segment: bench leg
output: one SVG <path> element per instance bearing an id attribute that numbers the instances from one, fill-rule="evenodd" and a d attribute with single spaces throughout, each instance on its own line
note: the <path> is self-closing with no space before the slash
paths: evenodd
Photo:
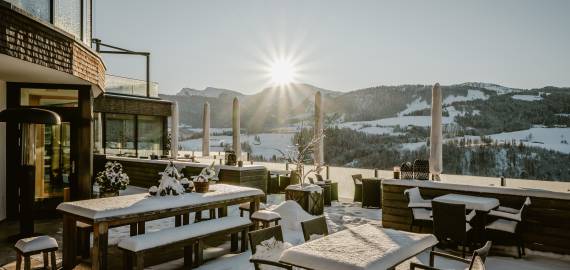
<path id="1" fill-rule="evenodd" d="M 230 251 L 232 252 L 236 252 L 238 249 L 238 233 L 232 233 L 231 236 L 231 247 Z"/>
<path id="2" fill-rule="evenodd" d="M 22 259 L 22 255 L 18 252 L 17 253 L 17 257 L 16 270 L 21 270 Z"/>
<path id="3" fill-rule="evenodd" d="M 135 263 L 134 261 L 135 269 L 138 270 L 143 270 L 144 268 L 144 254 L 142 253 L 136 253 L 135 257 L 134 255 Z"/>
<path id="4" fill-rule="evenodd" d="M 175 217 L 175 227 L 178 227 L 182 225 L 182 216 L 178 215 L 176 216 Z"/>
<path id="5" fill-rule="evenodd" d="M 131 252 L 123 251 L 123 259 L 124 257 L 123 264 L 124 262 L 123 269 L 125 269 L 132 270 L 133 266 L 132 255 L 131 257 Z"/>
<path id="6" fill-rule="evenodd" d="M 31 270 L 31 263 L 30 256 L 24 256 L 24 270 Z"/>
<path id="7" fill-rule="evenodd" d="M 249 229 L 247 228 L 245 228 L 241 233 L 241 251 L 242 253 L 246 251 L 247 251 L 248 247 L 248 241 L 247 241 Z"/>
<path id="8" fill-rule="evenodd" d="M 188 212 L 187 214 L 183 214 L 182 217 L 182 221 L 183 225 L 188 225 L 189 223 L 190 215 Z"/>
<path id="9" fill-rule="evenodd" d="M 55 251 L 51 251 L 53 252 L 50 252 L 51 262 L 51 266 L 52 268 L 50 269 L 55 270 L 57 269 L 56 259 L 56 256 Z"/>
<path id="10" fill-rule="evenodd" d="M 191 244 L 191 245 L 184 247 L 184 268 L 187 269 L 192 269 L 193 263 L 193 249 L 194 243 Z"/>
<path id="11" fill-rule="evenodd" d="M 137 229 L 137 223 L 133 223 L 131 224 L 130 225 L 130 236 L 136 236 L 138 234 Z"/>
<path id="12" fill-rule="evenodd" d="M 203 262 L 203 251 L 204 245 L 202 240 L 198 240 L 196 243 L 196 247 L 194 251 L 195 253 L 195 266 L 200 266 Z"/>

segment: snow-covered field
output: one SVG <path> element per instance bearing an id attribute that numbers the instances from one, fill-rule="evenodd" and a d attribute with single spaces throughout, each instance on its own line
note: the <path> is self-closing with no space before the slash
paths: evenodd
<path id="1" fill-rule="evenodd" d="M 278 157 L 282 154 L 278 150 L 285 152 L 290 145 L 294 134 L 292 133 L 260 133 L 262 134 L 248 135 L 241 135 L 241 141 L 249 143 L 252 149 L 252 154 L 258 156 L 262 156 L 266 159 L 270 159 L 274 155 Z M 232 136 L 210 136 L 210 150 L 216 152 L 224 152 L 224 145 L 232 143 Z M 178 143 L 182 148 L 182 150 L 191 151 L 201 151 L 202 147 L 202 139 L 193 139 L 191 140 L 182 141 Z M 258 136 L 260 140 L 256 142 L 255 137 Z"/>
<path id="2" fill-rule="evenodd" d="M 493 140 L 497 140 L 500 142 L 511 142 L 512 140 L 521 141 L 528 146 L 533 146 L 551 150 L 558 151 L 563 153 L 570 154 L 570 144 L 567 142 L 570 138 L 570 128 L 531 128 L 531 129 L 519 131 L 489 135 Z"/>

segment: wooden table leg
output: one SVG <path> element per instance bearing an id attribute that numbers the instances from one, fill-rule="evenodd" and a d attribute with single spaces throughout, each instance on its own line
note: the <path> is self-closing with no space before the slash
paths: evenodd
<path id="1" fill-rule="evenodd" d="M 175 227 L 178 227 L 182 225 L 182 216 L 180 215 L 176 215 L 175 218 Z"/>
<path id="2" fill-rule="evenodd" d="M 92 270 L 107 269 L 107 261 L 108 229 L 108 225 L 105 221 L 100 223 L 95 223 L 93 226 L 93 249 L 91 258 L 92 262 Z"/>
<path id="3" fill-rule="evenodd" d="M 227 206 L 223 207 L 218 208 L 218 216 L 219 218 L 224 217 L 228 216 L 227 215 L 228 210 Z"/>
<path id="4" fill-rule="evenodd" d="M 130 236 L 136 236 L 138 234 L 137 227 L 137 223 L 133 223 L 131 224 L 130 225 Z"/>
<path id="5" fill-rule="evenodd" d="M 187 214 L 183 214 L 182 217 L 182 224 L 184 225 L 188 225 L 189 223 L 190 215 L 188 212 Z"/>
<path id="6" fill-rule="evenodd" d="M 76 229 L 77 231 L 76 224 L 76 220 L 71 216 L 63 213 L 63 237 L 62 235 L 63 241 L 62 251 L 63 261 L 63 269 L 68 270 L 74 269 L 75 264 L 76 254 Z"/>
<path id="7" fill-rule="evenodd" d="M 258 211 L 259 210 L 260 202 L 260 198 L 256 196 L 254 200 L 250 202 L 250 214 L 252 214 Z M 250 230 L 258 230 L 259 228 L 259 226 L 257 222 L 256 223 L 255 221 Z"/>

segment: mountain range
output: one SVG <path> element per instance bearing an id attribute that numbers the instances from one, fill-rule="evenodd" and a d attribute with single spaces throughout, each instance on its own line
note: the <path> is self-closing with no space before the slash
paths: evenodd
<path id="1" fill-rule="evenodd" d="M 235 96 L 240 100 L 242 127 L 251 132 L 262 132 L 285 126 L 297 125 L 301 121 L 311 121 L 315 94 L 319 90 L 323 95 L 324 110 L 329 120 L 338 122 L 357 121 L 366 121 L 406 115 L 429 115 L 429 106 L 431 102 L 431 85 L 421 85 L 378 86 L 346 92 L 342 92 L 324 89 L 308 84 L 292 84 L 287 87 L 270 87 L 251 95 L 246 95 L 233 90 L 210 87 L 203 90 L 183 88 L 175 95 L 159 95 L 163 99 L 177 101 L 179 105 L 181 123 L 193 127 L 201 127 L 203 104 L 208 101 L 211 106 L 212 127 L 231 127 L 232 102 Z M 567 124 L 570 117 L 554 117 L 557 115 L 570 113 L 570 88 L 545 87 L 538 89 L 517 89 L 489 83 L 470 82 L 442 87 L 444 106 L 459 112 L 456 118 L 464 127 L 486 132 L 529 128 L 532 124 Z"/>

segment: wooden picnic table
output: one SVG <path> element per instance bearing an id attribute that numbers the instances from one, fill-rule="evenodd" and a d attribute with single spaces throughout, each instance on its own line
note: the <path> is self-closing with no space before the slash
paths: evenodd
<path id="1" fill-rule="evenodd" d="M 280 257 L 280 262 L 307 269 L 365 270 L 380 269 L 394 269 L 397 265 L 422 252 L 435 246 L 438 242 L 434 235 L 428 234 L 419 234 L 382 228 L 375 225 L 367 224 L 350 228 L 285 250 Z"/>
<path id="2" fill-rule="evenodd" d="M 61 203 L 57 208 L 63 215 L 63 269 L 73 269 L 76 262 L 76 222 L 80 221 L 93 226 L 93 247 L 91 257 L 92 270 L 107 269 L 108 229 L 112 226 L 131 225 L 131 235 L 144 233 L 144 223 L 148 221 L 169 217 L 187 215 L 188 213 L 217 208 L 221 208 L 246 202 L 250 202 L 250 208 L 253 212 L 257 211 L 261 199 L 265 194 L 260 189 L 222 184 L 211 185 L 209 193 L 187 193 L 176 196 L 152 196 L 148 193 L 144 193 L 122 196 Z"/>

